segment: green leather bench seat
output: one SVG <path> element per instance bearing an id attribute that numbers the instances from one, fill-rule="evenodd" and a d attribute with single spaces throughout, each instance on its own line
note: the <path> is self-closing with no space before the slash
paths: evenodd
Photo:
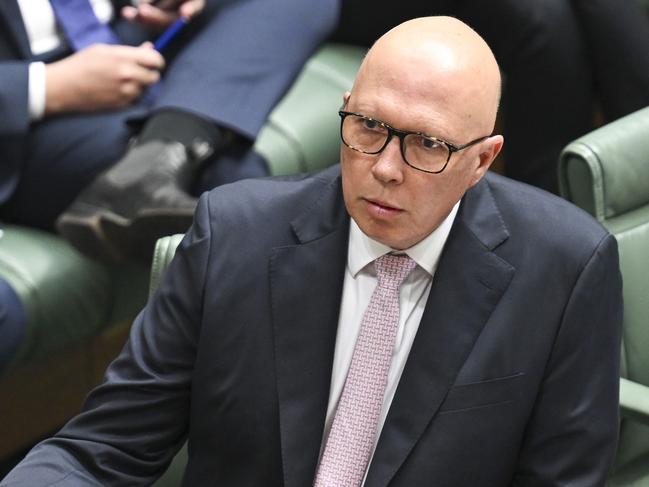
<path id="1" fill-rule="evenodd" d="M 624 288 L 624 314 L 620 401 L 622 416 L 619 446 L 613 475 L 609 481 L 610 486 L 649 486 L 649 136 L 649 108 L 645 108 L 600 128 L 578 139 L 566 147 L 561 156 L 559 164 L 561 194 L 596 217 L 617 238 L 620 254 L 620 265 Z"/>
<path id="2" fill-rule="evenodd" d="M 0 273 L 18 294 L 27 315 L 27 325 L 25 339 L 14 360 L 13 366 L 29 361 L 42 360 L 73 345 L 99 334 L 106 325 L 132 317 L 146 300 L 146 270 L 140 266 L 124 266 L 112 269 L 86 258 L 57 236 L 39 230 L 13 225 L 5 225 L 0 240 Z"/>

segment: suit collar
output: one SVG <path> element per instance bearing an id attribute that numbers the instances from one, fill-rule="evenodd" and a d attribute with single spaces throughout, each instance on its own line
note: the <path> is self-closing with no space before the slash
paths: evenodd
<path id="1" fill-rule="evenodd" d="M 299 244 L 273 249 L 270 262 L 271 300 L 276 362 L 282 464 L 285 487 L 299 487 L 312 484 L 320 449 L 328 400 L 338 318 L 346 260 L 349 220 L 343 204 L 340 177 L 335 177 L 321 193 L 320 197 L 291 224 Z"/>
<path id="2" fill-rule="evenodd" d="M 461 219 L 472 234 L 490 251 L 495 249 L 509 238 L 509 233 L 505 224 L 501 213 L 498 208 L 489 182 L 492 175 L 488 173 L 475 187 L 468 191 L 463 200 L 463 209 Z"/>
<path id="3" fill-rule="evenodd" d="M 490 315 L 508 286 L 515 269 L 492 251 L 507 239 L 508 233 L 494 199 L 487 181 L 483 181 L 467 193 L 442 255 L 420 325 L 379 440 L 366 481 L 365 487 L 382 487 L 388 485 L 408 456 L 436 414 Z"/>
<path id="4" fill-rule="evenodd" d="M 300 214 L 290 223 L 299 243 L 305 244 L 318 239 L 344 226 L 350 220 L 343 202 L 342 189 L 339 166 L 335 166 L 319 174 L 323 178 L 329 178 L 329 182 L 325 186 L 318 197 Z"/>

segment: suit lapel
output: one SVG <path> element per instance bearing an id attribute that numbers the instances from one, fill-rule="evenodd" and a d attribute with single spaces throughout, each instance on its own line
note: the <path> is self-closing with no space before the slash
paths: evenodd
<path id="1" fill-rule="evenodd" d="M 466 195 L 442 255 L 420 325 L 384 426 L 370 467 L 365 487 L 375 487 L 387 485 L 405 460 L 439 408 L 471 350 L 484 325 L 509 284 L 514 272 L 512 267 L 491 251 L 508 237 L 507 233 L 486 181 L 483 181 Z"/>
<path id="2" fill-rule="evenodd" d="M 312 484 L 317 463 L 327 408 L 339 309 L 346 261 L 349 223 L 341 197 L 340 180 L 336 179 L 324 193 L 317 205 L 295 221 L 293 227 L 300 244 L 274 249 L 270 262 L 271 287 L 280 423 L 281 446 L 285 487 L 301 487 Z"/>
<path id="3" fill-rule="evenodd" d="M 27 59 L 31 58 L 31 49 L 28 37 L 22 18 L 20 9 L 16 0 L 0 0 L 0 14 L 1 20 L 4 25 L 5 31 L 9 33 L 8 40 L 13 43 L 19 54 L 22 58 Z"/>

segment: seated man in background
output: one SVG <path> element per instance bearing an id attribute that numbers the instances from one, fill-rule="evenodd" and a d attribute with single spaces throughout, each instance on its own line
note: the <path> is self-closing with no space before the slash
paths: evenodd
<path id="1" fill-rule="evenodd" d="M 562 199 L 486 171 L 503 145 L 503 136 L 492 134 L 500 95 L 500 71 L 488 46 L 475 32 L 454 18 L 432 17 L 411 20 L 386 33 L 370 50 L 341 109 L 341 165 L 306 178 L 249 180 L 217 189 L 201 197 L 192 225 L 154 297 L 133 324 L 129 342 L 107 372 L 105 382 L 91 393 L 82 412 L 52 438 L 38 445 L 3 481 L 1 486 L 86 485 L 149 485 L 163 470 L 187 438 L 189 457 L 183 485 L 360 487 L 438 485 L 446 487 L 526 485 L 602 486 L 615 451 L 618 422 L 618 377 L 621 313 L 621 285 L 615 239 L 594 220 Z"/>
<path id="2" fill-rule="evenodd" d="M 187 193 L 193 188 L 195 193 L 241 178 L 268 174 L 265 162 L 250 149 L 267 115 L 292 82 L 304 62 L 335 25 L 338 12 L 337 0 L 183 0 L 141 1 L 136 8 L 123 0 L 8 0 L 0 3 L 0 156 L 0 219 L 50 230 L 63 210 L 68 209 L 57 225 L 60 232 L 85 253 L 109 261 L 150 254 L 156 237 L 188 229 L 196 200 Z M 186 28 L 160 53 L 144 40 L 154 39 L 181 16 L 190 20 Z"/>

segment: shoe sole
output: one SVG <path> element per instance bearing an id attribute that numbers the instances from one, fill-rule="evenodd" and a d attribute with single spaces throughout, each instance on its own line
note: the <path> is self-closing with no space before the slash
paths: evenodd
<path id="1" fill-rule="evenodd" d="M 154 246 L 158 238 L 176 233 L 185 233 L 192 222 L 193 213 L 186 210 L 170 211 L 146 210 L 138 213 L 134 219 L 130 220 L 113 213 L 104 211 L 87 216 L 78 216 L 65 214 L 60 217 L 56 225 L 58 232 L 62 235 L 84 254 L 97 260 L 108 263 L 121 262 L 129 260 L 136 260 L 150 263 L 153 255 Z"/>
<path id="2" fill-rule="evenodd" d="M 108 240 L 104 231 L 105 221 L 123 220 L 117 215 L 108 214 L 102 213 L 98 213 L 88 216 L 77 216 L 64 214 L 57 220 L 56 225 L 57 231 L 78 250 L 85 255 L 97 260 L 107 263 L 120 262 L 125 260 L 125 255 Z"/>
<path id="3" fill-rule="evenodd" d="M 107 240 L 112 247 L 117 246 L 122 254 L 131 258 L 151 264 L 156 241 L 162 237 L 178 233 L 185 233 L 191 224 L 193 214 L 185 211 L 171 212 L 165 209 L 165 212 L 145 211 L 138 213 L 134 219 L 125 224 L 113 219 L 102 219 L 102 229 Z"/>

